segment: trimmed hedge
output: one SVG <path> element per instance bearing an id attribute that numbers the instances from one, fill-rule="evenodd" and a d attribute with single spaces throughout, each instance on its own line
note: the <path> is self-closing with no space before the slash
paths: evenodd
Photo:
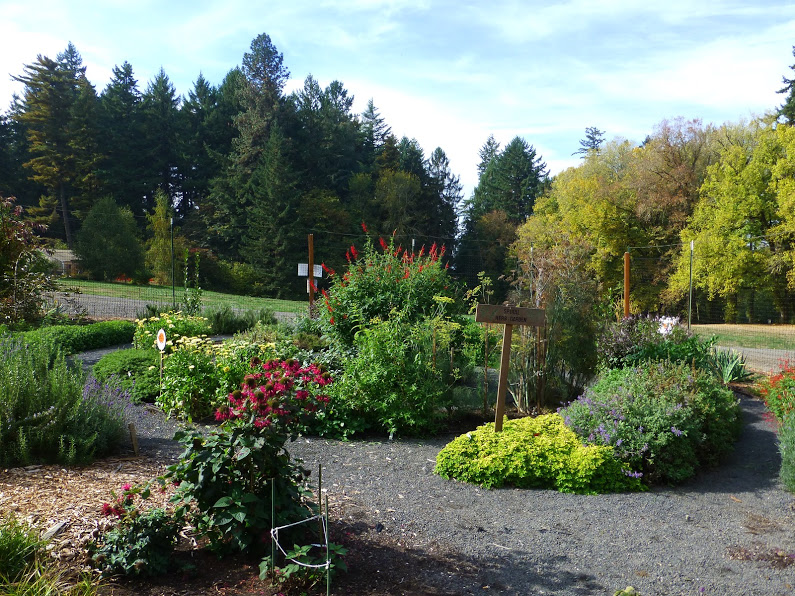
<path id="1" fill-rule="evenodd" d="M 20 334 L 20 339 L 27 344 L 45 342 L 50 342 L 59 348 L 64 354 L 73 354 L 89 350 L 103 348 L 132 342 L 135 326 L 132 321 L 115 320 L 113 321 L 104 321 L 82 326 L 77 325 L 46 327 L 26 332 Z"/>

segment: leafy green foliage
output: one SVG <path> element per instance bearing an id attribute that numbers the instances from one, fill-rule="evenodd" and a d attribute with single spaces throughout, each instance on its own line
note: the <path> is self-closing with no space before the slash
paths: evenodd
<path id="1" fill-rule="evenodd" d="M 143 249 L 137 237 L 137 227 L 132 213 L 128 210 L 119 208 L 113 198 L 107 197 L 98 201 L 88 214 L 78 235 L 75 250 L 82 267 L 98 280 L 112 280 L 122 276 L 137 279 L 145 279 Z"/>
<path id="2" fill-rule="evenodd" d="M 141 511 L 141 504 L 150 497 L 149 485 L 142 486 L 125 484 L 120 495 L 112 494 L 114 504 L 104 503 L 102 507 L 104 515 L 118 518 L 117 522 L 110 530 L 103 533 L 98 540 L 88 547 L 92 563 L 105 575 L 157 575 L 165 573 L 171 568 L 171 556 L 178 539 L 178 533 L 182 526 L 182 520 L 178 515 L 172 516 L 159 507 Z"/>
<path id="3" fill-rule="evenodd" d="M 31 570 L 44 553 L 45 542 L 39 536 L 39 532 L 12 515 L 0 517 L 0 582 L 4 585 L 17 581 L 27 572 Z"/>
<path id="4" fill-rule="evenodd" d="M 256 311 L 249 310 L 242 312 L 238 312 L 234 310 L 228 305 L 222 305 L 203 310 L 202 316 L 207 319 L 213 334 L 218 335 L 228 335 L 242 332 L 251 328 L 259 322 L 265 325 L 271 325 L 277 323 L 272 310 L 264 308 Z"/>
<path id="5" fill-rule="evenodd" d="M 458 337 L 459 325 L 438 319 L 432 319 L 409 323 L 394 317 L 385 321 L 376 322 L 359 332 L 355 339 L 355 354 L 343 363 L 342 379 L 331 388 L 334 399 L 327 417 L 335 419 L 335 425 L 344 423 L 339 430 L 344 430 L 344 434 L 368 428 L 389 433 L 414 434 L 431 432 L 437 428 L 445 413 L 445 409 L 452 404 L 452 385 L 460 373 L 450 362 L 453 337 Z M 316 429 L 326 434 L 333 434 L 332 428 Z"/>
<path id="6" fill-rule="evenodd" d="M 715 338 L 703 341 L 667 317 L 645 316 L 637 317 L 631 316 L 607 325 L 598 341 L 600 365 L 604 368 L 620 368 L 637 365 L 650 360 L 655 361 L 664 360 L 692 365 L 701 368 L 709 368 L 712 361 L 711 353 Z"/>
<path id="7" fill-rule="evenodd" d="M 225 422 L 206 437 L 197 432 L 178 431 L 176 438 L 186 448 L 179 462 L 169 468 L 165 478 L 178 485 L 174 498 L 178 513 L 187 515 L 200 533 L 208 537 L 211 547 L 221 552 L 232 550 L 249 552 L 262 550 L 262 538 L 274 525 L 285 525 L 299 520 L 312 510 L 306 498 L 310 495 L 304 485 L 309 472 L 292 461 L 285 447 L 287 441 L 295 438 L 307 419 L 320 409 L 329 398 L 319 393 L 332 379 L 316 366 L 303 367 L 296 361 L 270 361 L 263 363 L 255 360 L 240 389 L 230 394 L 227 405 L 217 411 L 216 418 Z M 277 502 L 270 502 L 273 493 Z M 272 510 L 276 512 L 275 520 L 271 515 Z"/>
<path id="8" fill-rule="evenodd" d="M 779 373 L 762 381 L 759 389 L 760 393 L 768 408 L 780 423 L 784 420 L 785 416 L 795 408 L 795 366 L 791 365 L 788 362 Z"/>
<path id="9" fill-rule="evenodd" d="M 272 579 L 285 589 L 291 590 L 302 589 L 308 589 L 325 580 L 328 572 L 332 577 L 339 571 L 348 571 L 343 558 L 348 552 L 346 548 L 338 544 L 328 543 L 328 553 L 325 544 L 294 545 L 292 549 L 288 549 L 284 555 L 285 565 L 274 567 L 274 575 Z M 267 556 L 260 564 L 260 578 L 265 579 L 269 575 L 271 564 L 271 557 Z M 325 566 L 328 560 L 328 570 Z"/>
<path id="10" fill-rule="evenodd" d="M 21 334 L 22 341 L 29 343 L 48 342 L 53 344 L 66 354 L 73 354 L 89 350 L 105 348 L 132 342 L 135 325 L 129 321 L 116 320 L 118 321 L 105 321 L 84 325 L 74 325 L 46 327 L 31 331 L 25 332 Z"/>
<path id="11" fill-rule="evenodd" d="M 380 250 L 376 249 L 368 237 L 362 255 L 352 245 L 348 252 L 349 264 L 346 272 L 341 276 L 327 269 L 333 283 L 328 292 L 323 291 L 324 307 L 320 308 L 325 330 L 329 337 L 345 346 L 353 346 L 355 334 L 360 330 L 369 327 L 376 318 L 382 321 L 396 316 L 408 324 L 436 315 L 440 304 L 433 299 L 437 296 L 452 298 L 456 297 L 456 286 L 440 261 L 446 251 L 444 247 L 438 248 L 436 243 L 426 250 L 423 246 L 417 254 L 413 254 L 399 246 L 394 246 L 394 239 L 388 243 L 380 238 Z M 461 312 L 461 303 L 451 301 L 444 304 L 444 316 Z"/>
<path id="12" fill-rule="evenodd" d="M 741 421 L 739 407 L 732 393 L 708 372 L 666 362 L 650 362 L 635 368 L 617 369 L 608 372 L 580 397 L 559 411 L 566 423 L 581 439 L 589 444 L 610 446 L 626 466 L 650 482 L 678 483 L 692 477 L 698 465 L 713 465 L 730 452 L 739 433 Z"/>
<path id="13" fill-rule="evenodd" d="M 219 376 L 211 354 L 204 350 L 191 348 L 191 339 L 185 341 L 177 340 L 176 349 L 164 359 L 162 392 L 156 399 L 157 404 L 168 414 L 190 419 L 201 419 L 210 416 L 222 402 L 215 399 L 219 384 Z"/>
<path id="14" fill-rule="evenodd" d="M 135 402 L 144 402 L 153 403 L 160 392 L 160 355 L 157 350 L 149 349 L 126 349 L 109 353 L 102 357 L 93 367 L 93 374 L 99 380 L 107 383 L 114 382 L 129 393 Z"/>
<path id="15" fill-rule="evenodd" d="M 156 348 L 156 336 L 159 329 L 164 329 L 167 339 L 165 353 L 172 352 L 174 344 L 182 337 L 194 337 L 206 335 L 211 331 L 206 318 L 184 314 L 180 311 L 170 311 L 156 316 L 137 320 L 133 340 L 133 346 L 137 349 Z"/>
<path id="16" fill-rule="evenodd" d="M 55 462 L 67 464 L 82 463 L 110 452 L 124 435 L 125 409 L 129 403 L 129 396 L 115 388 L 91 381 L 85 384 L 82 371 L 68 367 L 64 355 L 49 342 L 26 344 L 9 337 L 0 339 L 0 465 L 8 466 Z"/>
<path id="17" fill-rule="evenodd" d="M 510 486 L 521 488 L 554 488 L 562 492 L 593 494 L 629 490 L 639 490 L 643 488 L 638 479 L 628 475 L 609 447 L 596 445 L 583 446 L 574 432 L 567 428 L 559 414 L 550 414 L 537 417 L 506 421 L 501 433 L 494 433 L 494 423 L 483 425 L 476 430 L 459 436 L 441 450 L 437 457 L 435 472 L 444 477 L 478 484 L 487 488 Z"/>
<path id="18" fill-rule="evenodd" d="M 778 445 L 782 460 L 780 472 L 780 477 L 787 490 L 791 492 L 795 492 L 795 413 L 790 411 L 785 414 L 778 431 Z"/>
<path id="19" fill-rule="evenodd" d="M 752 373 L 746 369 L 746 360 L 743 353 L 732 350 L 722 350 L 713 348 L 709 359 L 710 368 L 716 376 L 719 379 L 726 385 L 735 382 L 742 382 L 747 381 L 753 377 Z"/>

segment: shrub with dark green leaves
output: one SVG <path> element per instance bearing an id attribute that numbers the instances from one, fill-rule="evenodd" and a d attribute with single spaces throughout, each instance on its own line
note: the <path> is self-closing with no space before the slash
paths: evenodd
<path id="1" fill-rule="evenodd" d="M 637 367 L 609 371 L 581 396 L 560 411 L 567 425 L 586 443 L 610 446 L 625 465 L 649 482 L 678 483 L 692 477 L 699 465 L 714 465 L 732 450 L 740 429 L 740 411 L 736 398 L 711 373 L 683 365 L 666 362 L 649 362 Z"/>
<path id="2" fill-rule="evenodd" d="M 93 374 L 99 380 L 107 383 L 114 382 L 129 392 L 133 401 L 153 403 L 160 392 L 160 353 L 153 349 L 125 349 L 109 353 L 102 357 L 93 367 Z"/>
<path id="3" fill-rule="evenodd" d="M 116 320 L 112 321 L 104 321 L 86 325 L 71 325 L 48 327 L 26 332 L 21 335 L 22 340 L 28 343 L 47 341 L 54 343 L 66 354 L 73 354 L 89 350 L 98 349 L 124 344 L 128 344 L 132 342 L 135 325 L 132 321 Z"/>
<path id="4" fill-rule="evenodd" d="M 125 411 L 129 404 L 129 396 L 120 390 L 97 382 L 84 383 L 85 376 L 81 370 L 68 366 L 64 355 L 51 342 L 43 341 L 33 344 L 26 344 L 10 337 L 0 339 L 0 466 L 26 465 L 34 463 L 83 463 L 109 453 L 125 435 Z"/>
<path id="5" fill-rule="evenodd" d="M 444 477 L 478 484 L 487 488 L 510 486 L 521 488 L 553 488 L 563 492 L 591 494 L 643 489 L 641 482 L 624 469 L 610 447 L 595 445 L 584 446 L 556 413 L 537 417 L 505 421 L 502 432 L 494 433 L 494 423 L 483 425 L 476 430 L 460 436 L 444 447 L 437 456 L 435 472 Z"/>

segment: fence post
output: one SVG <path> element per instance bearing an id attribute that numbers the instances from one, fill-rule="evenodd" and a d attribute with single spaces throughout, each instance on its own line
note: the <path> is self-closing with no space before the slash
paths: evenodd
<path id="1" fill-rule="evenodd" d="M 170 220 L 171 247 L 171 262 L 172 284 L 172 308 L 176 311 L 175 286 L 175 260 L 174 245 L 173 222 L 173 217 L 171 217 Z"/>
<path id="2" fill-rule="evenodd" d="M 628 251 L 624 253 L 624 318 L 629 317 L 630 313 L 630 253 Z"/>
<path id="3" fill-rule="evenodd" d="M 313 319 L 314 307 L 314 261 L 313 238 L 313 234 L 308 234 L 308 268 L 309 290 L 309 317 Z"/>
<path id="4" fill-rule="evenodd" d="M 693 283 L 693 264 L 694 242 L 695 241 L 691 240 L 690 245 L 690 253 L 689 276 L 689 291 L 688 314 L 688 323 L 687 325 L 688 333 L 691 329 L 692 303 Z"/>

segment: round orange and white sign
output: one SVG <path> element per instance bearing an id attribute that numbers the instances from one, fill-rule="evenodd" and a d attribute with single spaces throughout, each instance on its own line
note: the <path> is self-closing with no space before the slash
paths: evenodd
<path id="1" fill-rule="evenodd" d="M 161 328 L 157 333 L 157 346 L 160 351 L 164 351 L 166 344 L 166 335 L 164 329 Z"/>

